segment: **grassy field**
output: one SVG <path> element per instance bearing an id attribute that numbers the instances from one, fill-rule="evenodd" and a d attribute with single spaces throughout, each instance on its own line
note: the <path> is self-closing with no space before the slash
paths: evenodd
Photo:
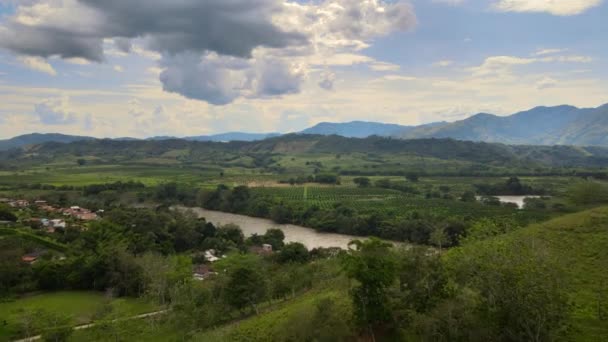
<path id="1" fill-rule="evenodd" d="M 21 312 L 28 311 L 44 310 L 51 313 L 64 314 L 71 317 L 75 325 L 82 324 L 90 322 L 101 307 L 108 301 L 105 297 L 103 293 L 93 292 L 87 292 L 68 291 L 64 292 L 47 293 L 28 296 L 9 302 L 0 303 L 0 322 L 6 322 L 6 325 L 0 325 L 0 341 L 6 341 L 17 334 Z M 143 313 L 151 312 L 157 309 L 157 307 L 141 299 L 118 298 L 109 300 L 114 311 L 118 316 L 128 317 Z"/>
<path id="2" fill-rule="evenodd" d="M 546 247 L 551 254 L 559 260 L 565 271 L 568 291 L 573 308 L 571 322 L 573 329 L 569 340 L 578 341 L 608 341 L 608 320 L 601 321 L 598 317 L 598 298 L 603 298 L 604 309 L 608 315 L 608 270 L 608 206 L 561 217 L 547 222 L 522 229 L 488 242 L 480 243 L 513 243 L 517 241 L 536 241 Z M 467 249 L 474 250 L 478 247 L 474 244 L 451 251 L 467 255 Z"/>

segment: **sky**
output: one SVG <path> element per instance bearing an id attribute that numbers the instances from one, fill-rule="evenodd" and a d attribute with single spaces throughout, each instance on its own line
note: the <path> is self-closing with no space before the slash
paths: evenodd
<path id="1" fill-rule="evenodd" d="M 192 136 L 232 131 L 261 132 L 295 132 L 320 122 L 373 121 L 410 125 L 463 119 L 480 112 L 507 115 L 534 107 L 568 104 L 580 107 L 595 107 L 608 103 L 608 0 L 289 0 L 0 0 L 0 139 L 33 132 L 54 132 L 102 137 Z"/>

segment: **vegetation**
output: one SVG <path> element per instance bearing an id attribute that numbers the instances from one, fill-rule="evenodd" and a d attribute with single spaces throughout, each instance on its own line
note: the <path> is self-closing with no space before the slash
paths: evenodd
<path id="1" fill-rule="evenodd" d="M 204 143 L 181 141 L 85 141 L 74 144 L 45 144 L 0 153 L 0 206 L 0 323 L 0 340 L 40 334 L 52 341 L 157 340 L 246 341 L 514 341 L 605 340 L 608 313 L 605 271 L 608 217 L 608 194 L 603 167 L 606 153 L 603 149 L 542 148 L 436 140 L 398 141 L 375 137 L 363 139 L 293 135 L 256 142 Z M 278 228 L 248 236 L 235 224 L 215 224 L 182 209 L 184 205 L 271 219 L 277 224 L 292 223 L 325 232 L 363 236 L 346 250 L 320 248 L 311 250 L 303 244 L 285 239 L 290 235 Z M 74 205 L 97 212 L 98 220 L 82 220 L 65 212 Z M 500 201 L 503 195 L 520 196 L 524 207 Z M 67 227 L 48 228 L 49 219 L 64 220 Z M 93 322 L 88 328 L 74 331 L 73 326 Z M 137 314 L 156 311 L 155 315 L 137 318 Z"/>

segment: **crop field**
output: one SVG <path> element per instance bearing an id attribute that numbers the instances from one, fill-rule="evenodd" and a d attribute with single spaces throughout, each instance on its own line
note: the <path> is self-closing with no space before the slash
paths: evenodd
<path id="1" fill-rule="evenodd" d="M 460 217 L 468 219 L 475 219 L 487 217 L 504 218 L 512 218 L 516 220 L 523 220 L 542 221 L 548 218 L 547 214 L 501 206 L 493 206 L 463 202 L 456 199 L 438 199 L 434 198 L 428 199 L 418 195 L 408 195 L 395 190 L 376 188 L 360 188 L 344 186 L 295 186 L 291 187 L 269 187 L 252 189 L 254 193 L 265 196 L 297 206 L 304 205 L 313 205 L 323 209 L 330 209 L 340 203 L 356 210 L 361 214 L 375 214 L 382 213 L 389 216 L 396 217 L 405 216 L 412 212 L 439 217 Z"/>

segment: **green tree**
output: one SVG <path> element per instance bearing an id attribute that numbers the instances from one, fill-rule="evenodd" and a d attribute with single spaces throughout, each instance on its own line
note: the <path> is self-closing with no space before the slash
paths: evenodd
<path id="1" fill-rule="evenodd" d="M 276 251 L 282 249 L 284 245 L 284 241 L 285 237 L 284 232 L 280 229 L 276 228 L 272 228 L 267 230 L 263 237 L 263 241 L 268 244 L 272 245 L 274 251 L 275 250 Z"/>
<path id="2" fill-rule="evenodd" d="M 247 307 L 251 307 L 256 314 L 259 313 L 257 306 L 265 297 L 267 290 L 266 284 L 260 271 L 245 266 L 241 266 L 232 272 L 225 289 L 225 299 L 228 304 L 241 311 Z"/>
<path id="3" fill-rule="evenodd" d="M 296 242 L 292 242 L 285 245 L 281 251 L 276 255 L 277 261 L 281 263 L 287 263 L 291 262 L 296 263 L 306 263 L 309 259 L 309 252 L 307 248 L 303 244 Z"/>
<path id="4" fill-rule="evenodd" d="M 392 244 L 374 238 L 365 241 L 353 240 L 349 246 L 353 246 L 343 258 L 343 265 L 347 275 L 358 282 L 351 290 L 351 295 L 354 307 L 355 318 L 360 328 L 365 329 L 375 342 L 375 329 L 379 327 L 391 328 L 392 322 L 392 316 L 389 307 L 388 289 L 395 283 L 396 275 L 396 263 L 391 252 Z"/>
<path id="5" fill-rule="evenodd" d="M 353 179 L 353 182 L 362 188 L 367 187 L 368 187 L 371 185 L 371 181 L 369 178 L 365 177 L 358 177 Z"/>

